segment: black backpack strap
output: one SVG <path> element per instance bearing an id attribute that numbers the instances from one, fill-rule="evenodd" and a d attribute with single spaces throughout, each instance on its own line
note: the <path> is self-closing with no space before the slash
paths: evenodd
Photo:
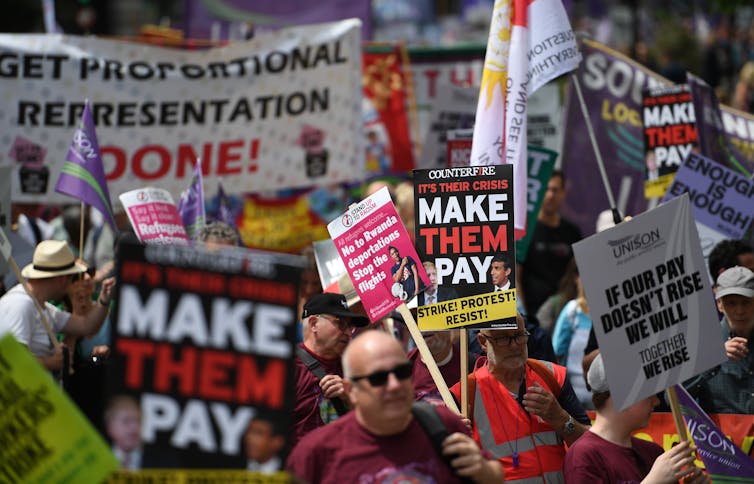
<path id="1" fill-rule="evenodd" d="M 296 346 L 296 353 L 297 355 L 311 372 L 319 381 L 326 375 L 326 373 L 318 361 L 308 352 L 300 346 Z M 329 399 L 333 406 L 339 416 L 346 414 L 349 410 L 340 398 L 336 397 L 336 398 Z"/>
<path id="2" fill-rule="evenodd" d="M 419 401 L 412 404 L 412 413 L 429 438 L 435 451 L 449 467 L 454 474 L 455 471 L 450 462 L 454 456 L 447 456 L 443 454 L 443 443 L 445 439 L 450 433 L 445 423 L 442 419 L 434 406 L 428 403 Z M 461 481 L 465 483 L 470 483 L 471 481 L 463 477 Z"/>

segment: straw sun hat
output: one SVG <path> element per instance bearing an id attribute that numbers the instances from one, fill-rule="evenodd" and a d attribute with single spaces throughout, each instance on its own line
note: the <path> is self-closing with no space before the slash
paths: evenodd
<path id="1" fill-rule="evenodd" d="M 66 241 L 50 240 L 46 240 L 39 243 L 34 251 L 32 263 L 25 266 L 21 274 L 28 279 L 38 279 L 49 278 L 86 272 L 87 267 L 76 260 Z"/>

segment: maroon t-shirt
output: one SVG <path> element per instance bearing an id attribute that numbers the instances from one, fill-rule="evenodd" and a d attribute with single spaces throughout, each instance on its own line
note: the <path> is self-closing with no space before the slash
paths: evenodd
<path id="1" fill-rule="evenodd" d="M 294 426 L 293 445 L 306 434 L 313 430 L 337 419 L 338 415 L 330 400 L 324 397 L 317 378 L 297 356 L 295 360 L 294 377 L 296 384 L 296 399 L 294 409 Z M 298 343 L 301 347 L 318 360 L 326 374 L 335 374 L 342 377 L 343 372 L 340 358 L 330 360 L 324 359 L 310 351 L 303 343 Z"/>
<path id="2" fill-rule="evenodd" d="M 657 457 L 663 453 L 663 449 L 655 443 L 632 437 L 632 448 L 627 448 L 608 441 L 588 430 L 571 446 L 566 454 L 563 472 L 566 483 L 613 483 L 620 484 L 639 483 L 645 478 Z"/>
<path id="3" fill-rule="evenodd" d="M 436 452 L 429 438 L 415 418 L 404 431 L 391 436 L 377 436 L 370 433 L 358 423 L 354 412 L 350 412 L 335 422 L 310 433 L 301 440 L 288 457 L 286 468 L 295 475 L 311 483 L 387 483 L 410 482 L 433 483 L 456 483 L 461 481 Z M 436 407 L 450 433 L 462 432 L 468 435 L 468 430 L 458 418 L 444 407 Z"/>
<path id="4" fill-rule="evenodd" d="M 442 398 L 426 365 L 422 359 L 418 349 L 414 349 L 408 354 L 408 358 L 414 362 L 412 379 L 414 384 L 415 392 L 415 399 L 425 401 L 434 404 L 442 404 Z M 439 370 L 449 388 L 456 384 L 460 379 L 460 349 L 454 344 L 452 357 L 445 365 L 439 366 Z"/>

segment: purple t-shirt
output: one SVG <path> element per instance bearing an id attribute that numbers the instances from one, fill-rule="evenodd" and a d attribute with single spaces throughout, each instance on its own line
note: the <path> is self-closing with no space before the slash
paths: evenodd
<path id="1" fill-rule="evenodd" d="M 580 484 L 586 482 L 593 483 L 611 483 L 620 484 L 639 483 L 645 478 L 657 457 L 663 453 L 663 449 L 657 444 L 633 437 L 631 438 L 632 448 L 627 448 L 608 441 L 588 430 L 571 446 L 566 454 L 563 472 L 566 483 Z"/>
<path id="2" fill-rule="evenodd" d="M 294 378 L 296 385 L 296 399 L 294 409 L 294 426 L 293 445 L 306 434 L 313 430 L 337 419 L 338 415 L 330 400 L 325 397 L 320 387 L 317 377 L 309 370 L 301 359 L 295 357 Z M 335 374 L 342 377 L 343 372 L 340 358 L 330 360 L 324 359 L 313 353 L 301 343 L 299 345 L 310 354 L 319 362 L 326 374 Z"/>
<path id="3" fill-rule="evenodd" d="M 310 433 L 299 442 L 288 458 L 286 468 L 295 475 L 311 483 L 387 483 L 396 482 L 455 483 L 461 481 L 436 452 L 429 438 L 415 418 L 403 432 L 390 436 L 375 436 L 358 424 L 354 411 L 350 412 L 335 422 Z M 468 430 L 458 418 L 444 407 L 435 407 L 451 433 L 462 432 L 468 435 Z"/>
<path id="4" fill-rule="evenodd" d="M 417 401 L 422 400 L 429 403 L 438 404 L 442 404 L 442 398 L 436 386 L 428 368 L 422 359 L 418 349 L 413 349 L 408 355 L 409 360 L 414 360 L 414 365 L 412 378 L 415 390 L 415 398 Z M 438 367 L 448 387 L 455 385 L 460 379 L 461 374 L 460 369 L 460 351 L 458 347 L 454 345 L 452 358 L 444 365 Z"/>

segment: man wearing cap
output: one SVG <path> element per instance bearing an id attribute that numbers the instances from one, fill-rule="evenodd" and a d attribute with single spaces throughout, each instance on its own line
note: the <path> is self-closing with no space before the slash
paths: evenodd
<path id="1" fill-rule="evenodd" d="M 296 386 L 296 400 L 294 408 L 294 432 L 293 443 L 297 442 L 303 435 L 336 419 L 347 410 L 342 379 L 343 373 L 340 358 L 351 339 L 353 328 L 367 325 L 369 321 L 366 317 L 349 311 L 346 299 L 342 294 L 322 293 L 313 296 L 304 304 L 302 324 L 306 327 L 304 341 L 299 344 L 294 375 Z"/>
<path id="2" fill-rule="evenodd" d="M 343 354 L 344 383 L 353 411 L 335 422 L 308 434 L 296 445 L 288 458 L 286 468 L 298 477 L 312 483 L 372 483 L 376 482 L 459 483 L 463 477 L 478 482 L 503 483 L 503 474 L 500 464 L 481 451 L 474 441 L 468 436 L 468 430 L 459 418 L 444 407 L 436 407 L 436 416 L 444 426 L 430 427 L 437 436 L 432 437 L 412 411 L 414 393 L 411 378 L 411 364 L 398 341 L 384 332 L 371 330 L 355 338 Z"/>
<path id="3" fill-rule="evenodd" d="M 66 241 L 47 240 L 39 243 L 34 251 L 33 262 L 22 269 L 22 276 L 27 279 L 28 295 L 22 285 L 18 284 L 9 290 L 0 300 L 0 335 L 10 333 L 28 348 L 48 370 L 60 370 L 63 362 L 61 346 L 51 343 L 37 307 L 43 310 L 53 332 L 76 336 L 88 336 L 97 332 L 107 316 L 115 281 L 112 277 L 103 281 L 97 305 L 85 315 L 74 315 L 58 309 L 46 301 L 63 298 L 71 281 L 87 271 L 87 266 L 77 262 Z"/>
<path id="4" fill-rule="evenodd" d="M 709 413 L 754 414 L 754 324 L 754 272 L 742 266 L 736 266 L 723 271 L 717 279 L 716 297 L 718 308 L 723 314 L 721 328 L 725 341 L 725 348 L 728 360 L 719 366 L 683 384 L 692 394 L 697 395 L 701 406 Z"/>
<path id="5" fill-rule="evenodd" d="M 694 456 L 689 447 L 689 441 L 684 441 L 663 453 L 663 448 L 656 444 L 632 436 L 633 432 L 646 426 L 654 408 L 660 401 L 654 394 L 620 411 L 614 407 L 601 354 L 594 359 L 587 374 L 588 382 L 593 391 L 592 399 L 596 409 L 596 417 L 593 426 L 570 446 L 565 458 L 563 472 L 566 483 L 580 484 L 586 482 L 633 482 L 676 483 L 682 478 L 686 484 L 710 482 L 698 467 L 694 466 Z"/>

